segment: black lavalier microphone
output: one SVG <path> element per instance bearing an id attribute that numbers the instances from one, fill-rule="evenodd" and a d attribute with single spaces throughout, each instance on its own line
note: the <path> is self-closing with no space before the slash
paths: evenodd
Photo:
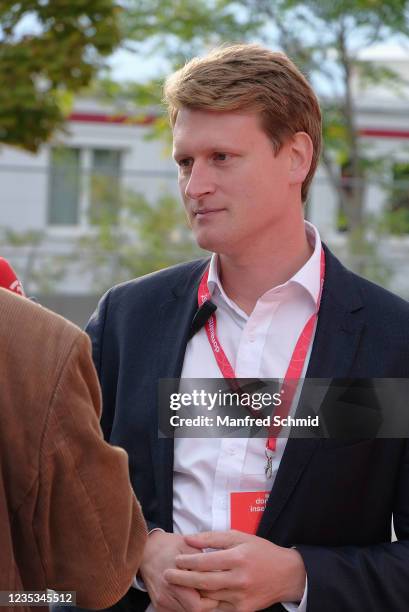
<path id="1" fill-rule="evenodd" d="M 212 314 L 216 311 L 217 307 L 214 303 L 207 299 L 200 307 L 196 312 L 192 321 L 192 322 L 188 339 L 190 340 L 206 323 Z"/>

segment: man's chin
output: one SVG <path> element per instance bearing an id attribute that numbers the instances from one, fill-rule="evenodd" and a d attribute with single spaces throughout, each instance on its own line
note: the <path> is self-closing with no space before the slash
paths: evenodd
<path id="1" fill-rule="evenodd" d="M 220 253 L 223 249 L 223 241 L 215 236 L 204 235 L 200 233 L 195 234 L 195 239 L 198 245 L 201 249 L 206 250 L 210 252 Z"/>

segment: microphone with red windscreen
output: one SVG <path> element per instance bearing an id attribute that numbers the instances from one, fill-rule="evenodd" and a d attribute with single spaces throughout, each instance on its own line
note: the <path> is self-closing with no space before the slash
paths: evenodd
<path id="1" fill-rule="evenodd" d="M 0 257 L 0 287 L 7 289 L 20 295 L 25 296 L 25 294 L 22 285 L 13 269 L 6 259 Z"/>

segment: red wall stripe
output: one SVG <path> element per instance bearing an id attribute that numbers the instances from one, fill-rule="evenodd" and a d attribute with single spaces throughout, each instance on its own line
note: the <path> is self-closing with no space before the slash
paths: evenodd
<path id="1" fill-rule="evenodd" d="M 409 130 L 400 130 L 382 129 L 368 128 L 366 129 L 360 129 L 358 133 L 362 136 L 382 138 L 394 138 L 405 139 L 409 138 Z"/>
<path id="2" fill-rule="evenodd" d="M 129 115 L 114 115 L 78 112 L 74 112 L 69 116 L 69 120 L 75 122 L 103 123 L 114 124 L 145 125 L 152 124 L 156 118 L 154 115 L 148 115 L 137 117 L 133 117 Z M 366 128 L 358 130 L 361 136 L 383 138 L 390 138 L 409 139 L 409 130 L 378 129 L 376 128 Z"/>
<path id="3" fill-rule="evenodd" d="M 69 115 L 69 120 L 75 122 L 103 123 L 116 124 L 143 125 L 152 124 L 156 117 L 152 115 L 148 115 L 137 117 L 133 117 L 129 115 L 118 115 L 98 114 L 92 113 L 74 112 Z"/>

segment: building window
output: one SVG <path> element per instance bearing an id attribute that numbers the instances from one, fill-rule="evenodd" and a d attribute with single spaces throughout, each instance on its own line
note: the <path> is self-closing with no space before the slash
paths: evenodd
<path id="1" fill-rule="evenodd" d="M 409 162 L 395 162 L 392 169 L 393 175 L 393 188 L 391 194 L 391 206 L 393 210 L 396 210 L 402 208 L 409 210 Z"/>
<path id="2" fill-rule="evenodd" d="M 122 152 L 117 150 L 61 147 L 51 149 L 49 181 L 48 225 L 69 226 L 83 226 L 106 222 L 111 223 L 117 223 L 120 204 L 120 177 Z"/>
<path id="3" fill-rule="evenodd" d="M 338 232 L 345 232 L 349 230 L 346 206 L 346 202 L 353 194 L 353 177 L 352 166 L 349 159 L 340 165 L 340 185 L 338 197 L 338 205 L 337 228 Z"/>
<path id="4" fill-rule="evenodd" d="M 52 225 L 77 225 L 79 221 L 80 176 L 80 149 L 76 148 L 68 148 L 63 147 L 51 149 L 51 156 L 49 182 L 48 224 Z"/>
<path id="5" fill-rule="evenodd" d="M 121 152 L 114 150 L 95 149 L 92 153 L 92 168 L 90 186 L 89 221 L 92 224 L 107 222 L 108 223 L 117 223 L 120 204 L 120 172 Z"/>
<path id="6" fill-rule="evenodd" d="M 386 215 L 387 226 L 389 231 L 394 234 L 403 235 L 409 233 L 409 162 L 395 162 L 392 166 L 392 183 L 388 190 L 388 205 Z"/>

